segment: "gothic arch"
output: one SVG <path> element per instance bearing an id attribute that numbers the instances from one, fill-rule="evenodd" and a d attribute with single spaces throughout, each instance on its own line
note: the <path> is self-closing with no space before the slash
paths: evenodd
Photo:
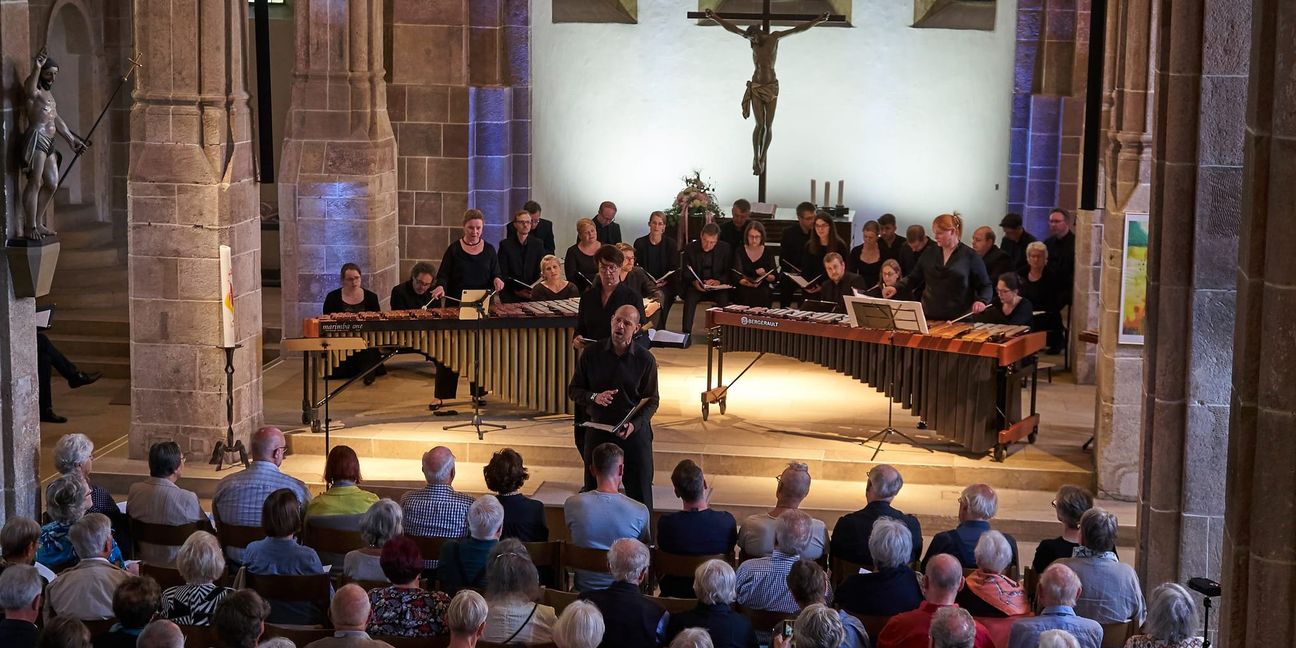
<path id="1" fill-rule="evenodd" d="M 51 56 L 60 63 L 60 82 L 55 85 L 55 95 L 60 104 L 60 114 L 74 132 L 83 137 L 88 133 L 106 99 L 106 68 L 103 41 L 103 21 L 99 4 L 85 0 L 56 0 L 50 8 L 42 42 L 49 50 Z M 94 144 L 68 173 L 55 205 L 55 229 L 59 205 L 86 205 L 94 220 L 103 221 L 109 219 L 111 189 L 109 123 L 102 123 L 93 138 Z M 65 169 L 72 158 L 70 154 L 64 162 Z"/>

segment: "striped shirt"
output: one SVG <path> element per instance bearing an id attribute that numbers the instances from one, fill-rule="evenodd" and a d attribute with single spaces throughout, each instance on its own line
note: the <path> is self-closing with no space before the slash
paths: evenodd
<path id="1" fill-rule="evenodd" d="M 800 609 L 792 596 L 786 581 L 792 565 L 798 561 L 801 557 L 783 553 L 776 548 L 769 557 L 752 559 L 742 562 L 736 571 L 736 581 L 737 603 L 749 609 L 764 610 L 796 614 Z"/>

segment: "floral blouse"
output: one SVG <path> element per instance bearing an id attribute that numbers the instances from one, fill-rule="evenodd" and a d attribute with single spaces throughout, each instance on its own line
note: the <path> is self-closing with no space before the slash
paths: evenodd
<path id="1" fill-rule="evenodd" d="M 449 598 L 445 593 L 418 589 L 390 586 L 369 590 L 371 609 L 367 630 L 369 634 L 379 636 L 412 637 L 424 637 L 448 633 L 446 620 Z"/>
<path id="2" fill-rule="evenodd" d="M 36 561 L 55 571 L 68 567 L 78 562 L 80 558 L 74 551 L 69 535 L 72 525 L 54 521 L 43 526 L 38 539 Z M 118 567 L 124 567 L 124 561 L 119 548 L 114 538 L 111 554 L 106 558 Z"/>

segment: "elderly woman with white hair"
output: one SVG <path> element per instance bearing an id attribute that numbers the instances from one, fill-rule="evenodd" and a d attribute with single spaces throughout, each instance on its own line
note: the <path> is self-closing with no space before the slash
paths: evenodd
<path id="1" fill-rule="evenodd" d="M 949 554 L 958 559 L 964 569 L 976 569 L 975 548 L 980 536 L 991 528 L 990 521 L 997 513 L 997 494 L 991 486 L 983 483 L 969 485 L 963 490 L 958 500 L 959 506 L 958 514 L 959 524 L 955 529 L 942 532 L 934 536 L 922 561 L 921 568 L 925 571 L 928 562 L 932 557 L 942 554 Z M 1011 535 L 1003 534 L 1011 549 L 1010 565 L 1018 565 L 1018 555 L 1017 544 Z"/>
<path id="2" fill-rule="evenodd" d="M 42 527 L 38 541 L 36 561 L 56 572 L 74 565 L 80 558 L 74 549 L 69 533 L 73 525 L 91 511 L 91 490 L 83 474 L 78 472 L 65 474 L 52 481 L 46 492 L 47 510 L 51 522 Z M 125 564 L 115 539 L 108 560 L 121 568 Z"/>
<path id="3" fill-rule="evenodd" d="M 965 577 L 965 586 L 956 596 L 956 603 L 976 617 L 1002 618 L 1030 614 L 1030 609 L 1027 594 L 1021 584 L 1004 575 L 1011 559 L 1011 550 L 1003 534 L 997 531 L 991 530 L 982 534 L 975 548 L 977 568 Z"/>
<path id="4" fill-rule="evenodd" d="M 868 540 L 869 552 L 873 560 L 873 571 L 848 575 L 840 585 L 834 597 L 834 605 L 856 616 L 890 616 L 915 609 L 922 603 L 923 597 L 916 575 L 908 565 L 912 552 L 912 532 L 905 522 L 892 518 L 882 517 L 874 522 Z"/>
<path id="5" fill-rule="evenodd" d="M 816 603 L 806 607 L 797 617 L 793 625 L 793 637 L 789 638 L 781 634 L 774 636 L 770 648 L 839 648 L 845 639 L 845 631 L 838 612 L 823 604 Z"/>
<path id="6" fill-rule="evenodd" d="M 188 537 L 177 552 L 176 564 L 185 584 L 168 588 L 162 592 L 160 616 L 180 625 L 190 625 L 205 626 L 210 624 L 219 604 L 235 590 L 215 584 L 225 573 L 226 564 L 222 550 L 216 537 L 208 532 L 196 531 Z"/>
<path id="7" fill-rule="evenodd" d="M 116 522 L 121 513 L 108 491 L 101 487 L 90 485 L 89 478 L 92 471 L 94 444 L 87 436 L 77 433 L 63 435 L 56 443 L 54 449 L 54 464 L 59 473 L 65 475 L 78 474 L 85 479 L 90 489 L 91 505 L 86 513 L 102 513 Z"/>
<path id="8" fill-rule="evenodd" d="M 1125 644 L 1125 648 L 1202 648 L 1203 638 L 1195 635 L 1200 623 L 1196 602 L 1187 590 L 1177 583 L 1167 582 L 1156 588 L 1150 597 L 1146 619 L 1142 627 L 1142 634 L 1131 636 Z"/>
<path id="9" fill-rule="evenodd" d="M 1063 343 L 1061 309 L 1071 303 L 1071 286 L 1062 284 L 1060 275 L 1048 266 L 1048 248 L 1043 242 L 1034 241 L 1027 245 L 1026 252 L 1027 269 L 1021 273 L 1020 295 L 1031 303 L 1036 310 L 1043 311 L 1042 315 L 1037 316 L 1032 326 L 1036 330 L 1047 330 L 1047 344 L 1049 353 L 1057 353 Z"/>
<path id="10" fill-rule="evenodd" d="M 380 563 L 382 547 L 392 538 L 403 533 L 403 513 L 399 504 L 389 498 L 384 498 L 373 503 L 361 517 L 359 523 L 361 537 L 367 547 L 350 551 L 343 558 L 343 574 L 346 579 L 353 581 L 387 582 Z"/>
<path id="11" fill-rule="evenodd" d="M 539 603 L 541 590 L 538 571 L 522 542 L 515 538 L 508 538 L 499 542 L 492 551 L 487 563 L 485 595 L 489 608 L 483 640 L 499 644 L 542 644 L 552 642 L 552 629 L 558 618 L 554 607 Z"/>
<path id="12" fill-rule="evenodd" d="M 491 551 L 497 544 L 501 535 L 505 510 L 494 495 L 482 495 L 470 505 L 467 516 L 469 538 L 443 543 L 439 557 L 437 575 L 441 590 L 451 595 L 464 588 L 482 587 L 485 583 L 486 563 Z"/>
<path id="13" fill-rule="evenodd" d="M 1074 609 L 1078 615 L 1102 623 L 1120 623 L 1133 619 L 1142 624 L 1146 614 L 1145 603 L 1137 573 L 1130 565 L 1120 562 L 1115 553 L 1118 524 L 1117 517 L 1104 509 L 1095 507 L 1085 512 L 1080 521 L 1081 531 L 1081 545 L 1076 549 L 1074 557 L 1057 561 L 1069 567 L 1081 580 L 1081 592 Z"/>
<path id="14" fill-rule="evenodd" d="M 473 648 L 482 639 L 488 614 L 488 605 L 480 594 L 472 590 L 464 590 L 456 594 L 450 602 L 447 610 L 446 619 L 450 634 L 449 648 Z"/>
<path id="15" fill-rule="evenodd" d="M 648 573 L 650 562 L 650 553 L 646 545 L 638 540 L 630 538 L 622 538 L 613 542 L 607 554 L 607 562 L 613 581 L 607 588 L 583 593 L 581 597 L 594 603 L 599 609 L 608 630 L 612 635 L 618 648 L 655 648 L 663 642 L 669 615 L 662 606 L 644 596 L 641 587 Z"/>
<path id="16" fill-rule="evenodd" d="M 553 628 L 553 641 L 557 648 L 597 648 L 602 641 L 605 633 L 604 619 L 598 607 L 589 601 L 579 600 L 567 605 Z"/>
<path id="17" fill-rule="evenodd" d="M 723 560 L 711 559 L 698 566 L 694 571 L 693 588 L 699 604 L 692 610 L 672 615 L 668 622 L 666 636 L 673 639 L 689 628 L 704 628 L 709 633 L 715 648 L 753 648 L 758 645 L 757 635 L 749 619 L 735 611 L 732 605 L 736 597 L 736 579 L 734 569 Z"/>

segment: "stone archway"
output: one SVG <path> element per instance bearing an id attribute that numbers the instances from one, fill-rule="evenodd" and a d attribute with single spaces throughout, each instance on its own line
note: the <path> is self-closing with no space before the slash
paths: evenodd
<path id="1" fill-rule="evenodd" d="M 73 132 L 84 137 L 89 132 L 104 102 L 105 70 L 102 33 L 97 9 L 83 0 L 57 0 L 51 8 L 45 31 L 44 45 L 48 48 L 50 56 L 60 63 L 60 77 L 54 91 L 60 105 L 60 114 Z M 93 139 L 100 145 L 91 147 L 68 172 L 55 199 L 55 226 L 57 230 L 58 207 L 64 205 L 84 205 L 95 221 L 107 221 L 110 208 L 110 183 L 108 169 L 110 147 L 106 124 L 100 124 L 100 130 Z M 72 156 L 65 152 L 64 169 L 68 166 Z"/>

